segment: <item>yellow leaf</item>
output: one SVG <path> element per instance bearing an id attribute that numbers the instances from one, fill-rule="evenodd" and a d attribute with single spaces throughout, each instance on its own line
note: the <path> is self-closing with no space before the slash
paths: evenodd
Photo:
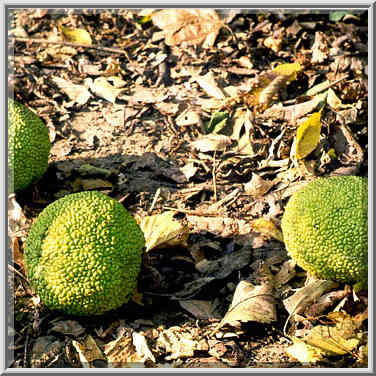
<path id="1" fill-rule="evenodd" d="M 164 213 L 156 215 L 144 217 L 140 223 L 141 230 L 143 231 L 145 238 L 146 252 L 153 248 L 161 246 L 168 247 L 179 245 L 185 246 L 189 233 L 188 228 L 174 218 L 173 219 L 175 212 L 169 211 Z"/>
<path id="2" fill-rule="evenodd" d="M 279 65 L 273 69 L 273 72 L 278 74 L 279 75 L 287 76 L 289 77 L 289 81 L 295 80 L 297 74 L 302 68 L 299 63 L 290 63 L 286 64 L 283 64 Z"/>
<path id="3" fill-rule="evenodd" d="M 251 226 L 254 231 L 261 233 L 265 235 L 270 236 L 276 239 L 281 242 L 283 242 L 283 237 L 282 233 L 270 219 L 264 218 L 259 218 L 251 222 Z"/>
<path id="4" fill-rule="evenodd" d="M 63 34 L 65 39 L 70 42 L 86 45 L 88 45 L 88 46 L 92 45 L 92 40 L 90 34 L 84 29 L 76 29 L 70 28 L 60 25 L 59 24 L 59 28 Z"/>
<path id="5" fill-rule="evenodd" d="M 287 348 L 286 353 L 291 357 L 297 360 L 302 363 L 315 363 L 318 361 L 322 360 L 323 356 L 323 352 L 318 348 L 309 345 L 297 338 L 295 336 L 293 339 L 293 345 Z"/>
<path id="6" fill-rule="evenodd" d="M 300 125 L 297 131 L 296 140 L 296 146 L 295 155 L 297 159 L 303 159 L 313 151 L 317 146 L 320 140 L 321 124 L 320 117 L 321 119 L 321 110 L 311 115 L 305 122 Z"/>

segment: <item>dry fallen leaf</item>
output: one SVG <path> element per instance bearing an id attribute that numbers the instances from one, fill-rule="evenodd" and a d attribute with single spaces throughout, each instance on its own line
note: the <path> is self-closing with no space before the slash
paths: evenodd
<path id="1" fill-rule="evenodd" d="M 273 286 L 270 281 L 266 281 L 258 285 L 255 285 L 248 281 L 242 281 L 237 285 L 230 308 L 220 323 L 217 329 L 227 324 L 230 324 L 239 321 L 243 322 L 254 321 L 267 324 L 277 320 L 276 301 L 273 294 Z"/>
<path id="2" fill-rule="evenodd" d="M 169 211 L 164 213 L 156 215 L 143 217 L 139 224 L 144 234 L 145 238 L 146 252 L 154 248 L 162 246 L 167 247 L 178 245 L 186 246 L 186 241 L 189 234 L 188 228 L 179 221 L 173 218 L 176 213 L 173 211 Z"/>
<path id="3" fill-rule="evenodd" d="M 221 151 L 225 150 L 227 146 L 231 144 L 231 138 L 228 136 L 216 134 L 208 134 L 196 140 L 191 143 L 193 147 L 202 152 L 217 151 Z"/>
<path id="4" fill-rule="evenodd" d="M 79 355 L 81 363 L 84 368 L 93 368 L 92 362 L 96 360 L 106 360 L 102 352 L 95 341 L 91 335 L 87 335 L 84 339 L 79 341 L 73 340 L 72 343 Z"/>
<path id="5" fill-rule="evenodd" d="M 87 88 L 83 85 L 77 85 L 72 83 L 72 82 L 56 76 L 52 78 L 52 82 L 53 82 L 68 96 L 70 100 L 79 105 L 83 105 L 87 103 L 87 102 L 91 96 L 91 95 Z"/>
<path id="6" fill-rule="evenodd" d="M 90 79 L 85 80 L 91 91 L 96 95 L 114 104 L 117 98 L 125 89 L 117 88 L 110 84 L 105 77 L 99 77 L 94 80 L 94 82 Z"/>
<path id="7" fill-rule="evenodd" d="M 85 332 L 85 328 L 82 327 L 77 321 L 71 320 L 67 320 L 63 321 L 56 321 L 51 329 L 51 331 L 57 332 L 66 335 L 72 335 L 75 337 L 77 337 L 81 335 Z"/>
<path id="8" fill-rule="evenodd" d="M 165 9 L 154 13 L 151 16 L 153 24 L 163 30 L 165 34 L 165 41 L 167 45 L 173 46 L 178 45 L 184 42 L 198 45 L 203 44 L 204 49 L 213 46 L 220 29 L 222 28 L 223 24 L 215 10 L 211 9 Z"/>
<path id="9" fill-rule="evenodd" d="M 127 368 L 138 367 L 143 366 L 144 360 L 151 356 L 144 346 L 140 338 L 133 336 L 133 330 L 122 327 L 119 331 L 119 336 L 114 340 L 108 343 L 104 347 L 104 352 L 108 361 L 109 368 Z M 137 345 L 139 351 L 137 351 L 134 343 L 134 337 L 136 340 Z M 151 355 L 153 360 L 155 358 Z"/>
<path id="10" fill-rule="evenodd" d="M 312 46 L 312 58 L 311 60 L 313 64 L 317 63 L 321 63 L 325 61 L 327 58 L 329 54 L 329 44 L 327 38 L 323 32 L 317 31 L 315 34 L 315 40 L 313 45 Z"/>
<path id="11" fill-rule="evenodd" d="M 194 355 L 194 351 L 203 350 L 207 350 L 208 346 L 205 339 L 197 339 L 195 335 L 189 330 L 178 326 L 173 326 L 168 329 L 163 330 L 159 335 L 156 342 L 157 349 L 163 349 L 163 352 L 172 354 L 165 356 L 165 360 L 170 360 L 182 358 L 191 357 Z"/>
<path id="12" fill-rule="evenodd" d="M 189 162 L 181 168 L 180 169 L 183 173 L 187 179 L 188 180 L 194 176 L 198 170 L 198 167 L 193 165 L 195 164 L 193 162 Z"/>
<path id="13" fill-rule="evenodd" d="M 221 303 L 216 299 L 212 301 L 202 300 L 180 300 L 179 303 L 181 307 L 189 312 L 198 319 L 205 320 L 216 318 L 218 319 L 222 317 L 221 316 L 218 311 L 218 307 Z"/>
<path id="14" fill-rule="evenodd" d="M 344 312 L 332 312 L 325 316 L 335 324 L 328 323 L 324 325 L 317 325 L 310 329 L 303 338 L 293 338 L 294 344 L 287 350 L 288 354 L 303 363 L 313 363 L 325 357 L 336 356 L 350 354 L 362 343 L 363 333 L 361 326 L 363 318 L 359 319 L 352 317 L 348 314 Z"/>
<path id="15" fill-rule="evenodd" d="M 250 195 L 253 197 L 258 198 L 264 196 L 271 188 L 274 185 L 272 181 L 265 180 L 261 177 L 255 173 L 252 173 L 252 178 L 248 183 L 244 184 L 244 191 L 245 193 Z"/>
<path id="16" fill-rule="evenodd" d="M 333 89 L 330 88 L 328 91 L 327 103 L 328 103 L 330 107 L 334 110 L 338 110 L 350 108 L 354 108 L 352 104 L 343 104 L 339 98 L 337 96 Z"/>
<path id="17" fill-rule="evenodd" d="M 294 314 L 298 314 L 302 312 L 309 306 L 314 302 L 315 302 L 325 293 L 338 286 L 338 283 L 331 281 L 323 280 L 319 280 L 314 278 L 310 278 L 308 282 L 305 286 L 296 290 L 294 294 L 287 298 L 283 300 L 283 304 L 290 315 Z"/>
<path id="18" fill-rule="evenodd" d="M 204 90 L 208 95 L 216 99 L 217 99 L 221 100 L 226 98 L 226 97 L 223 92 L 219 87 L 215 79 L 214 75 L 212 71 L 209 71 L 208 73 L 203 76 L 197 75 L 193 76 L 195 80 Z"/>

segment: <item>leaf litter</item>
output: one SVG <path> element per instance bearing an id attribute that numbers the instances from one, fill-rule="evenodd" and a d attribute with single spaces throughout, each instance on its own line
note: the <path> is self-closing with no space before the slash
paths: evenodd
<path id="1" fill-rule="evenodd" d="M 367 299 L 363 292 L 354 297 L 350 288 L 325 281 L 313 282 L 286 256 L 279 226 L 285 203 L 292 193 L 314 177 L 341 174 L 368 174 L 368 116 L 367 13 L 347 14 L 300 12 L 250 12 L 208 9 L 80 10 L 14 9 L 9 20 L 9 48 L 13 50 L 9 62 L 8 92 L 36 112 L 47 123 L 53 148 L 46 177 L 15 197 L 8 208 L 10 241 L 9 285 L 13 287 L 14 326 L 9 326 L 15 358 L 11 367 L 169 367 L 180 368 L 219 367 L 366 367 L 368 350 L 366 313 Z M 144 255 L 137 299 L 99 320 L 62 317 L 47 310 L 29 288 L 23 265 L 23 247 L 30 224 L 47 204 L 64 195 L 85 189 L 97 189 L 119 200 L 140 222 L 145 230 L 148 252 Z"/>

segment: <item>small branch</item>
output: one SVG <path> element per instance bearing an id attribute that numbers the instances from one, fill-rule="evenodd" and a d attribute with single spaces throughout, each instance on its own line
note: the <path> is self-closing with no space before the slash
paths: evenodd
<path id="1" fill-rule="evenodd" d="M 48 44 L 53 44 L 65 46 L 79 47 L 84 48 L 100 50 L 101 51 L 111 53 L 124 54 L 127 59 L 130 63 L 132 61 L 129 56 L 127 52 L 127 51 L 121 49 L 105 47 L 97 45 L 91 45 L 81 44 L 64 41 L 53 41 L 42 39 L 23 38 L 17 37 L 9 37 L 12 39 L 16 41 L 29 43 Z"/>

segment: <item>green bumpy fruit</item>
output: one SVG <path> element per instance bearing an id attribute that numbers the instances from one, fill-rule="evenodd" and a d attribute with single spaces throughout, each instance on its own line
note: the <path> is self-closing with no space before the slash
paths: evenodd
<path id="1" fill-rule="evenodd" d="M 99 192 L 91 191 L 70 194 L 52 203 L 43 210 L 31 228 L 26 241 L 24 259 L 27 274 L 31 284 L 46 306 L 73 315 L 98 315 L 110 310 L 115 309 L 127 302 L 137 287 L 137 279 L 140 269 L 142 252 L 145 242 L 143 233 L 134 219 L 119 202 Z"/>
<path id="2" fill-rule="evenodd" d="M 8 193 L 20 191 L 24 189 L 33 182 L 39 179 L 46 171 L 48 167 L 48 158 L 51 147 L 48 130 L 42 120 L 25 106 L 11 99 L 8 99 Z"/>
<path id="3" fill-rule="evenodd" d="M 309 183 L 291 197 L 285 209 L 281 224 L 284 241 L 288 252 L 300 267 L 318 278 L 349 283 L 357 283 L 366 288 L 368 277 L 368 218 L 367 214 L 368 206 L 368 179 L 355 176 L 339 176 L 327 178 L 319 178 Z"/>

